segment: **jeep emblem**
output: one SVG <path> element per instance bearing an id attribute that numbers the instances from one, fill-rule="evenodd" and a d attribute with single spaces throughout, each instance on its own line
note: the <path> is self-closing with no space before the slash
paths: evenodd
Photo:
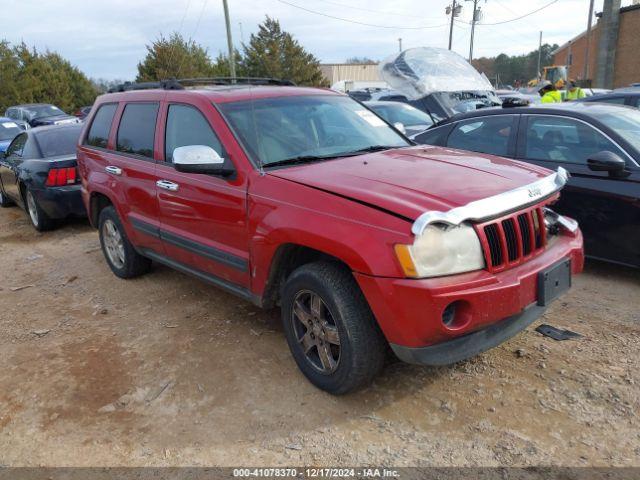
<path id="1" fill-rule="evenodd" d="M 528 189 L 528 193 L 530 198 L 535 197 L 541 195 L 541 189 L 536 187 L 537 188 L 532 188 Z"/>

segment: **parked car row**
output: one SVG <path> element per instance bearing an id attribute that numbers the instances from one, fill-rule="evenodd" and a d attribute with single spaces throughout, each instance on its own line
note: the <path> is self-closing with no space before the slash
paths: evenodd
<path id="1" fill-rule="evenodd" d="M 550 303 L 569 288 L 572 276 L 583 270 L 583 235 L 571 215 L 583 222 L 589 255 L 640 267 L 638 254 L 639 112 L 631 108 L 583 103 L 508 109 L 488 108 L 460 114 L 431 125 L 432 117 L 404 103 L 380 101 L 361 102 L 328 90 L 282 86 L 260 78 L 260 86 L 247 86 L 247 82 L 186 89 L 178 81 L 99 96 L 85 123 L 34 128 L 17 135 L 0 164 L 0 205 L 21 204 L 38 230 L 50 228 L 56 218 L 86 214 L 98 233 L 105 259 L 113 274 L 124 279 L 143 275 L 154 261 L 194 276 L 265 308 L 280 306 L 286 338 L 298 367 L 314 385 L 337 395 L 368 385 L 382 367 L 388 347 L 403 361 L 426 365 L 443 365 L 463 360 L 504 342 L 541 316 Z M 417 146 L 406 134 L 427 145 Z"/>
<path id="2" fill-rule="evenodd" d="M 486 109 L 453 116 L 414 138 L 419 143 L 492 154 L 522 161 L 552 169 L 562 167 L 572 175 L 555 208 L 558 212 L 577 219 L 585 236 L 585 250 L 587 256 L 640 268 L 640 112 L 635 108 L 591 102 L 568 102 L 568 103 L 501 109 Z"/>

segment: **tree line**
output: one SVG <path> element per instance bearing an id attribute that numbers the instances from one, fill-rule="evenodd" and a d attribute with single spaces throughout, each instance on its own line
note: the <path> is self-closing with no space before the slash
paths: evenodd
<path id="1" fill-rule="evenodd" d="M 267 77 L 291 80 L 300 85 L 323 86 L 325 81 L 319 67 L 319 60 L 304 49 L 290 33 L 283 31 L 278 21 L 267 16 L 264 22 L 259 25 L 257 33 L 251 35 L 249 42 L 234 52 L 235 57 L 236 75 L 248 77 Z M 162 36 L 147 47 L 146 57 L 138 64 L 138 73 L 136 81 L 140 82 L 174 78 L 223 77 L 231 76 L 228 55 L 219 54 L 214 60 L 208 55 L 207 50 L 193 41 L 185 39 L 177 32 L 167 37 Z"/>
<path id="2" fill-rule="evenodd" d="M 477 70 L 484 73 L 494 84 L 499 83 L 502 85 L 514 85 L 517 81 L 524 85 L 530 80 L 535 79 L 537 75 L 538 49 L 522 55 L 509 56 L 503 53 L 495 57 L 481 57 L 473 60 L 472 63 Z M 543 44 L 540 50 L 541 54 L 541 69 L 545 66 L 549 66 L 554 64 L 554 56 L 552 52 L 558 48 L 558 44 Z"/>
<path id="3" fill-rule="evenodd" d="M 53 103 L 69 113 L 81 106 L 92 104 L 96 96 L 122 82 L 99 79 L 90 79 L 76 67 L 57 53 L 48 51 L 40 52 L 22 43 L 13 46 L 4 39 L 0 43 L 0 115 L 11 105 L 26 103 Z M 291 34 L 283 30 L 277 20 L 267 16 L 256 33 L 251 35 L 249 42 L 235 51 L 236 75 L 241 76 L 278 78 L 291 80 L 300 85 L 324 86 L 325 82 L 317 58 L 305 50 Z M 230 68 L 227 56 L 219 54 L 213 59 L 203 46 L 174 32 L 167 37 L 161 36 L 146 47 L 147 53 L 137 66 L 138 73 L 135 81 L 141 82 L 175 78 L 186 78 L 230 76 Z"/>

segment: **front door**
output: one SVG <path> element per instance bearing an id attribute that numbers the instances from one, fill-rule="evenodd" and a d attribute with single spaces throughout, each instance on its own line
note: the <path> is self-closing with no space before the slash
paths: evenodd
<path id="1" fill-rule="evenodd" d="M 193 145 L 205 145 L 211 147 L 232 166 L 230 155 L 221 142 L 215 128 L 221 128 L 223 121 L 211 106 L 176 103 L 169 103 L 163 107 L 162 117 L 166 124 L 164 140 L 165 161 L 157 164 L 158 187 L 157 192 L 160 212 L 161 236 L 166 254 L 171 259 L 227 287 L 247 289 L 249 285 L 249 257 L 247 236 L 246 183 L 242 176 L 237 173 L 227 177 L 177 172 L 172 165 L 173 151 L 179 147 Z"/>
<path id="2" fill-rule="evenodd" d="M 554 170 L 560 165 L 571 173 L 571 178 L 561 193 L 560 200 L 552 209 L 578 220 L 585 239 L 585 252 L 588 256 L 639 266 L 640 265 L 640 205 L 637 199 L 640 186 L 640 170 L 625 152 L 600 131 L 577 119 L 548 115 L 528 115 L 523 118 L 518 144 L 518 158 Z M 615 177 L 606 172 L 596 172 L 589 169 L 587 159 L 592 155 L 602 151 L 611 151 L 627 161 L 627 167 L 632 175 Z"/>
<path id="3" fill-rule="evenodd" d="M 19 203 L 23 203 L 22 202 L 17 181 L 17 168 L 22 163 L 24 150 L 29 136 L 25 133 L 22 133 L 13 140 L 7 149 L 5 157 L 0 159 L 0 178 L 3 190 L 10 199 Z"/>

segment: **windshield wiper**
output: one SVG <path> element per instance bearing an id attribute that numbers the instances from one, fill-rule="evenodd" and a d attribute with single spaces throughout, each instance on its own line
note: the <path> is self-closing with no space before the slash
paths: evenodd
<path id="1" fill-rule="evenodd" d="M 343 156 L 358 155 L 356 154 L 375 152 L 392 149 L 397 148 L 401 148 L 401 146 L 377 145 L 366 147 L 352 151 L 343 153 L 339 156 Z"/>
<path id="2" fill-rule="evenodd" d="M 399 147 L 397 146 L 374 145 L 352 151 L 344 152 L 321 156 L 322 155 L 305 155 L 278 160 L 264 165 L 265 168 L 276 166 L 291 165 L 301 164 L 344 157 L 367 153 L 381 151 Z"/>
<path id="3" fill-rule="evenodd" d="M 302 156 L 292 157 L 279 160 L 265 164 L 264 167 L 267 168 L 275 166 L 292 165 L 300 164 L 309 163 L 316 161 L 325 160 L 329 159 L 336 158 L 336 155 L 323 156 L 311 155 L 304 155 Z"/>

